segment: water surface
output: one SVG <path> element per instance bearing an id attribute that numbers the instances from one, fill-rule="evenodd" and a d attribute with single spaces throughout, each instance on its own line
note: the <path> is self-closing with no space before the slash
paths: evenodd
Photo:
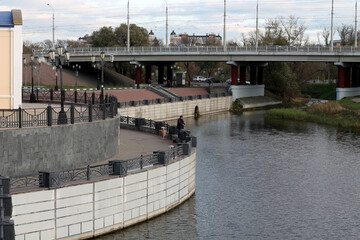
<path id="1" fill-rule="evenodd" d="M 333 128 L 315 124 L 264 119 L 264 112 L 251 112 L 240 115 L 233 115 L 226 113 L 207 116 L 201 116 L 200 120 L 185 119 L 187 128 L 198 138 L 197 157 L 196 195 L 179 207 L 166 214 L 152 220 L 101 238 L 102 239 L 357 239 L 360 235 L 360 136 Z"/>

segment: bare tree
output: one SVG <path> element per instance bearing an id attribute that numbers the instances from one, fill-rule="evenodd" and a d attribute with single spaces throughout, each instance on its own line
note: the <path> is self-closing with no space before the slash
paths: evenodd
<path id="1" fill-rule="evenodd" d="M 353 45 L 354 43 L 355 36 L 354 33 L 355 31 L 353 26 L 352 25 L 342 24 L 342 26 L 337 28 L 337 31 L 340 37 L 341 41 L 341 45 L 344 46 L 349 45 Z"/>
<path id="2" fill-rule="evenodd" d="M 299 17 L 296 17 L 291 15 L 287 18 L 281 17 L 279 21 L 284 33 L 285 38 L 286 38 L 289 45 L 297 45 L 301 46 L 303 43 L 304 39 L 304 35 L 306 28 L 304 24 L 304 23 L 299 22 Z"/>

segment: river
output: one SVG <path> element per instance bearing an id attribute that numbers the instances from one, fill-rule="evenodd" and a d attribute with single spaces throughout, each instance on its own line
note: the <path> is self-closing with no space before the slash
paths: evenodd
<path id="1" fill-rule="evenodd" d="M 185 119 L 187 128 L 198 138 L 197 159 L 196 194 L 182 205 L 166 214 L 136 226 L 102 237 L 103 240 L 118 239 L 359 239 L 360 232 L 360 135 L 339 130 L 335 128 L 315 124 L 281 120 L 268 120 L 264 118 L 264 112 L 250 112 L 234 116 L 229 113 L 201 116 L 199 120 Z"/>

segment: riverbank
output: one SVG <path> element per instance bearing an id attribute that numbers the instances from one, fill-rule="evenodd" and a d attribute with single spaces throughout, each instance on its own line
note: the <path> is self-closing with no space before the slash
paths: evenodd
<path id="1" fill-rule="evenodd" d="M 299 108 L 290 108 L 272 109 L 266 112 L 265 117 L 270 118 L 277 118 L 293 120 L 300 121 L 305 121 L 312 122 L 340 127 L 346 129 L 356 130 L 360 130 L 360 103 L 357 98 L 351 98 L 338 101 L 320 102 L 307 107 Z"/>

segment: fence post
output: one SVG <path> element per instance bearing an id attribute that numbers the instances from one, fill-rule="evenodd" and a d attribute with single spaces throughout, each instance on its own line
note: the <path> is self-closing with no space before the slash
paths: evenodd
<path id="1" fill-rule="evenodd" d="M 92 103 L 94 106 L 95 102 L 95 93 L 93 91 L 92 96 Z"/>
<path id="2" fill-rule="evenodd" d="M 91 180 L 90 179 L 90 165 L 87 165 L 87 181 Z"/>
<path id="3" fill-rule="evenodd" d="M 74 124 L 74 112 L 75 108 L 73 104 L 71 104 L 70 110 L 71 124 Z"/>
<path id="4" fill-rule="evenodd" d="M 19 112 L 19 128 L 22 128 L 22 109 L 20 106 L 18 110 Z"/>
<path id="5" fill-rule="evenodd" d="M 89 107 L 89 122 L 92 122 L 92 105 L 90 102 Z"/>
<path id="6" fill-rule="evenodd" d="M 75 90 L 74 95 L 75 93 L 74 98 L 74 102 L 77 103 L 77 90 Z"/>
<path id="7" fill-rule="evenodd" d="M 14 222 L 15 221 L 11 220 L 12 214 L 12 201 L 10 193 L 10 178 L 8 178 L 0 176 L 0 239 L 13 240 L 15 239 Z"/>
<path id="8" fill-rule="evenodd" d="M 85 90 L 84 95 L 84 103 L 87 104 L 87 94 Z"/>
<path id="9" fill-rule="evenodd" d="M 48 126 L 52 126 L 52 107 L 49 105 L 47 108 L 47 124 Z"/>
<path id="10" fill-rule="evenodd" d="M 140 160 L 140 169 L 143 169 L 143 155 L 141 155 Z"/>
<path id="11" fill-rule="evenodd" d="M 50 100 L 53 101 L 53 89 L 50 89 Z"/>
<path id="12" fill-rule="evenodd" d="M 102 119 L 105 120 L 106 118 L 106 105 L 104 102 L 101 106 L 100 104 L 100 109 L 102 109 L 102 113 L 103 113 Z"/>
<path id="13" fill-rule="evenodd" d="M 112 100 L 110 103 L 110 118 L 113 118 L 114 116 L 114 103 Z"/>

